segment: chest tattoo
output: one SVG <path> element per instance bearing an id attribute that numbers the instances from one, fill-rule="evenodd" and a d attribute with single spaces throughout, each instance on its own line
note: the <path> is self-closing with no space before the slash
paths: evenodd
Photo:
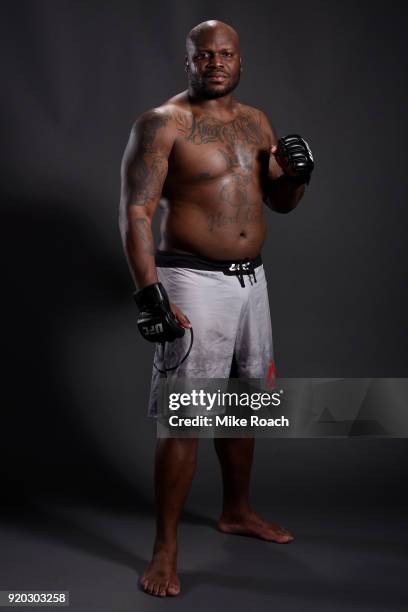
<path id="1" fill-rule="evenodd" d="M 194 144 L 199 145 L 211 143 L 220 143 L 224 145 L 234 146 L 239 143 L 250 145 L 261 145 L 263 141 L 263 133 L 259 120 L 254 113 L 248 111 L 242 112 L 230 122 L 226 123 L 207 115 L 194 114 L 190 117 L 179 114 L 175 117 L 178 131 L 184 136 L 185 140 Z"/>

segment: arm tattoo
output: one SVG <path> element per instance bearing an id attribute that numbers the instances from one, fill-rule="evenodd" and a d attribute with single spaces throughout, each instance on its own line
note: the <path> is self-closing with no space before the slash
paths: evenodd
<path id="1" fill-rule="evenodd" d="M 128 163 L 128 191 L 130 192 L 129 205 L 138 206 L 144 206 L 149 202 L 160 197 L 163 185 L 167 172 L 167 156 L 162 149 L 156 139 L 157 132 L 168 124 L 169 118 L 165 116 L 159 116 L 153 112 L 149 112 L 140 128 L 141 132 L 138 146 L 133 158 Z"/>
<path id="2" fill-rule="evenodd" d="M 167 160 L 157 155 L 147 162 L 142 158 L 137 160 L 131 182 L 132 190 L 132 196 L 129 204 L 136 206 L 144 206 L 150 201 L 160 197 L 163 185 L 167 172 Z"/>
<path id="3" fill-rule="evenodd" d="M 152 234 L 149 226 L 146 219 L 139 218 L 134 220 L 132 224 L 136 229 L 137 236 L 140 238 L 140 243 L 143 248 L 143 252 L 144 252 L 150 255 L 154 255 L 154 247 Z"/>
<path id="4" fill-rule="evenodd" d="M 157 132 L 159 129 L 166 126 L 169 118 L 166 116 L 159 116 L 152 111 L 148 113 L 144 123 L 140 146 L 143 153 L 153 153 L 157 152 L 158 148 L 154 143 Z"/>

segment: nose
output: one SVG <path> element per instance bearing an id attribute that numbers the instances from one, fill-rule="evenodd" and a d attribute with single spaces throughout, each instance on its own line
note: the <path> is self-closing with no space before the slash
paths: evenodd
<path id="1" fill-rule="evenodd" d="M 221 60 L 221 55 L 215 52 L 214 52 L 210 58 L 209 63 L 210 66 L 215 66 L 217 67 L 222 66 L 222 68 L 224 64 L 223 63 Z M 217 62 L 217 58 L 218 56 L 218 60 Z"/>

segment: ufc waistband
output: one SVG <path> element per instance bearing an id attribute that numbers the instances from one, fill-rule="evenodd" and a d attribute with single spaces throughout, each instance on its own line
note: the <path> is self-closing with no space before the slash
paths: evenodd
<path id="1" fill-rule="evenodd" d="M 247 258 L 240 260 L 218 260 L 196 255 L 171 252 L 157 249 L 155 257 L 155 262 L 157 267 L 166 267 L 187 268 L 201 270 L 228 272 L 237 268 L 244 263 L 249 263 L 251 268 L 256 268 L 262 265 L 262 258 L 260 253 L 253 259 Z"/>

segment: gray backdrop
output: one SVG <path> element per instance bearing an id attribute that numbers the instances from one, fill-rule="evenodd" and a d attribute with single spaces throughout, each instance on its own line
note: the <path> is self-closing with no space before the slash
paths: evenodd
<path id="1" fill-rule="evenodd" d="M 240 33 L 244 70 L 236 98 L 266 111 L 280 136 L 297 131 L 309 141 L 317 162 L 314 176 L 299 207 L 287 216 L 269 212 L 269 233 L 263 256 L 268 275 L 277 366 L 280 377 L 407 377 L 406 192 L 406 3 L 372 2 L 263 2 L 240 4 L 230 1 L 204 2 L 70 1 L 2 3 L 2 146 L 3 260 L 6 279 L 3 348 L 5 358 L 1 472 L 8 485 L 8 501 L 45 494 L 90 497 L 120 503 L 129 496 L 140 507 L 153 501 L 151 480 L 155 428 L 145 415 L 153 349 L 138 336 L 132 284 L 118 232 L 119 166 L 132 122 L 141 113 L 185 88 L 184 41 L 186 32 L 200 21 L 214 17 L 230 23 Z M 254 488 L 267 507 L 272 490 L 289 504 L 304 498 L 355 500 L 380 499 L 402 504 L 403 493 L 398 484 L 406 469 L 406 440 L 345 439 L 341 440 L 260 440 L 255 461 Z M 215 507 L 219 500 L 219 475 L 209 441 L 201 441 L 199 470 L 190 503 L 204 498 Z"/>

